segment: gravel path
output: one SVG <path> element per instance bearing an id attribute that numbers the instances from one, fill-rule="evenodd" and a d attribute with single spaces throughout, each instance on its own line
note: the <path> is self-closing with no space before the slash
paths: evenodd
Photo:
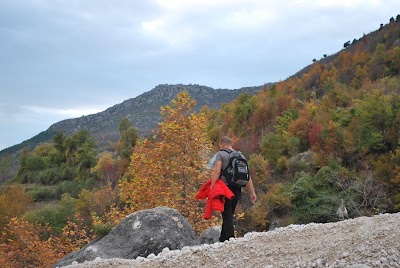
<path id="1" fill-rule="evenodd" d="M 146 258 L 138 258 L 134 260 L 118 259 L 100 260 L 67 266 L 73 268 L 144 267 L 172 267 L 176 268 L 193 267 L 262 267 L 266 268 L 279 267 L 347 267 L 356 268 L 379 267 L 400 267 L 400 213 L 395 214 L 384 214 L 371 217 L 362 217 L 334 223 L 321 224 L 293 225 L 267 232 L 246 234 L 243 238 L 232 239 L 224 243 L 191 247 L 186 247 L 181 250 L 173 250 L 165 249 L 157 257 L 151 254 Z"/>

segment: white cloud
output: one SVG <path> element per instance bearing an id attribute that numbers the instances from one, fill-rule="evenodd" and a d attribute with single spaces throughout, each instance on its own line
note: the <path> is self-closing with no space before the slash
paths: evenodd
<path id="1" fill-rule="evenodd" d="M 326 8 L 353 8 L 364 7 L 368 6 L 369 7 L 373 7 L 378 6 L 384 4 L 384 2 L 379 0 L 318 0 L 316 1 L 312 1 L 317 5 Z"/>
<path id="2" fill-rule="evenodd" d="M 52 116 L 59 117 L 57 116 L 68 118 L 73 118 L 97 113 L 103 111 L 104 109 L 86 107 L 76 108 L 63 109 L 61 108 L 56 108 L 37 106 L 23 106 L 25 107 L 21 107 L 27 112 L 32 113 L 36 116 Z"/>
<path id="3" fill-rule="evenodd" d="M 189 12 L 195 10 L 209 10 L 213 8 L 225 8 L 229 7 L 246 2 L 250 3 L 255 1 L 232 0 L 167 0 L 169 1 L 161 0 L 156 0 L 156 3 L 162 8 L 170 12 Z"/>
<path id="4" fill-rule="evenodd" d="M 278 14 L 272 11 L 268 10 L 252 9 L 253 10 L 245 9 L 241 9 L 225 15 L 223 21 L 223 27 L 226 28 L 237 31 L 239 30 L 246 31 L 252 31 L 250 32 L 259 31 L 264 27 L 271 24 L 279 18 Z"/>

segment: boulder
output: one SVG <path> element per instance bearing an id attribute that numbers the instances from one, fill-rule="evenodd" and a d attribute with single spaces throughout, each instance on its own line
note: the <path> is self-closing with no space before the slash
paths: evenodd
<path id="1" fill-rule="evenodd" d="M 157 207 L 157 208 L 140 211 L 133 213 L 125 218 L 106 235 L 93 241 L 80 250 L 72 253 L 68 255 L 52 266 L 59 267 L 68 265 L 75 261 L 79 263 L 93 260 L 97 258 L 106 259 L 116 258 L 131 259 L 139 257 L 146 257 L 152 253 L 156 255 L 161 252 L 164 248 L 175 249 L 180 249 L 186 246 L 198 245 L 199 243 L 190 224 L 177 210 L 166 207 Z"/>
<path id="2" fill-rule="evenodd" d="M 221 226 L 214 226 L 204 231 L 200 234 L 200 243 L 203 244 L 212 244 L 220 241 L 219 240 L 219 239 L 221 231 Z"/>

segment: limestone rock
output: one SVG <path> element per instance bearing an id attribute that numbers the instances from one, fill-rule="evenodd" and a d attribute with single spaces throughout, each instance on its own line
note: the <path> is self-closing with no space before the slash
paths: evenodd
<path id="1" fill-rule="evenodd" d="M 91 261 L 97 258 L 106 259 L 116 258 L 129 259 L 133 259 L 140 256 L 145 257 L 151 254 L 159 254 L 164 248 L 175 249 L 180 249 L 186 246 L 191 246 L 198 245 L 199 243 L 190 224 L 177 210 L 166 207 L 158 207 L 153 209 L 139 211 L 126 217 L 105 236 L 91 242 L 85 247 L 77 252 L 73 252 L 57 263 L 52 267 L 59 267 L 71 264 L 75 261 L 79 263 L 86 261 Z"/>
<path id="2" fill-rule="evenodd" d="M 220 241 L 219 240 L 221 230 L 221 226 L 214 226 L 204 231 L 200 234 L 200 243 L 203 244 L 212 244 Z"/>

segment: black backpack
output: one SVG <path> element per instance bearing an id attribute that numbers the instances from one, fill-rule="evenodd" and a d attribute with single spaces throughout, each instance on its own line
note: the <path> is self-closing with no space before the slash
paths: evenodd
<path id="1" fill-rule="evenodd" d="M 235 151 L 224 149 L 220 151 L 224 151 L 229 153 L 229 163 L 226 168 L 222 170 L 222 174 L 230 185 L 236 187 L 245 187 L 250 179 L 250 173 L 247 161 L 240 151 Z"/>

